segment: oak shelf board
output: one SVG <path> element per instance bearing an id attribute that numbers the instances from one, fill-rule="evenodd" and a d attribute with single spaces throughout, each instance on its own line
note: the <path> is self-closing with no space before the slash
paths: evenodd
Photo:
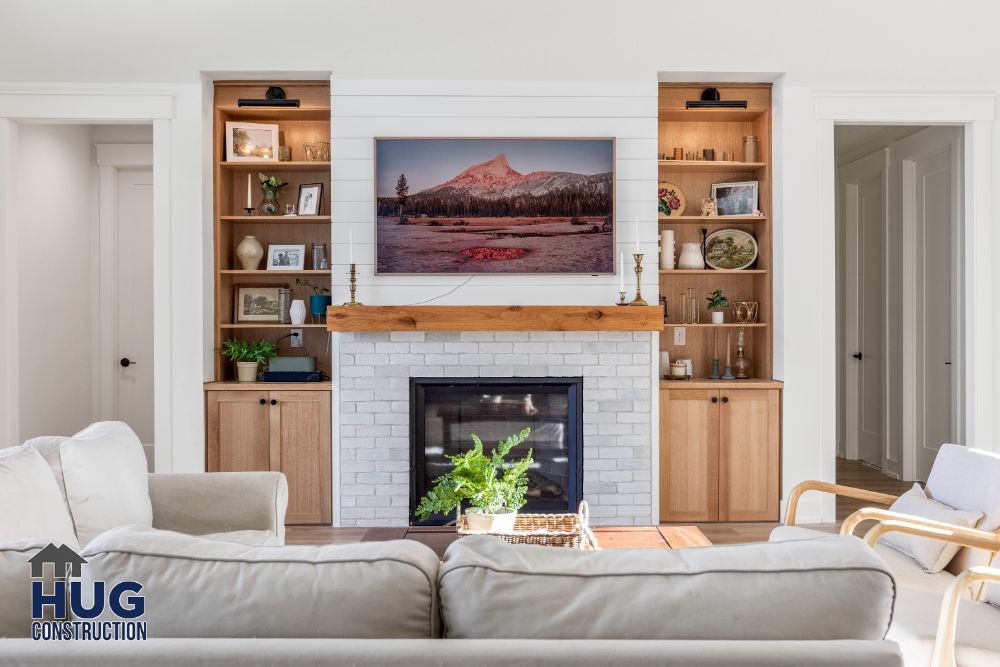
<path id="1" fill-rule="evenodd" d="M 259 322 L 242 322 L 238 323 L 219 323 L 219 329 L 291 329 L 326 328 L 326 324 L 320 323 L 289 324 L 287 323 Z"/>
<path id="2" fill-rule="evenodd" d="M 273 161 L 233 162 L 229 161 L 223 161 L 218 163 L 219 168 L 225 170 L 250 170 L 267 169 L 275 171 L 329 171 L 332 164 L 328 161 L 321 162 L 317 161 L 313 162 L 301 161 L 287 161 L 283 162 L 275 160 Z"/>
<path id="3" fill-rule="evenodd" d="M 739 380 L 713 380 L 706 378 L 694 378 L 690 380 L 666 380 L 661 378 L 659 385 L 660 390 L 679 389 L 780 389 L 784 386 L 782 381 L 759 378 L 751 378 Z"/>
<path id="4" fill-rule="evenodd" d="M 742 324 L 730 322 L 726 322 L 721 324 L 714 324 L 709 322 L 707 323 L 696 323 L 692 324 L 676 323 L 664 323 L 664 330 L 677 327 L 689 328 L 766 328 L 769 324 L 760 322 L 754 323 Z"/>
<path id="5" fill-rule="evenodd" d="M 312 121 L 331 121 L 331 110 L 328 106 L 324 108 L 280 107 L 243 107 L 223 106 L 216 109 L 225 116 L 227 120 L 249 120 L 258 121 L 263 120 L 286 121 L 305 120 Z"/>
<path id="6" fill-rule="evenodd" d="M 329 277 L 331 273 L 329 269 L 323 269 L 315 270 L 311 269 L 303 270 L 253 270 L 231 269 L 221 269 L 217 272 L 222 275 L 262 276 L 325 276 Z"/>
<path id="7" fill-rule="evenodd" d="M 451 332 L 474 331 L 661 331 L 663 326 L 663 306 L 399 306 L 358 306 L 332 306 L 328 308 L 327 327 L 329 331 L 371 332 L 390 331 L 447 331 Z"/>
<path id="8" fill-rule="evenodd" d="M 714 269 L 658 269 L 660 275 L 721 275 L 738 275 L 742 274 L 761 275 L 769 273 L 768 269 L 740 269 L 736 270 Z"/>
<path id="9" fill-rule="evenodd" d="M 672 109 L 661 109 L 659 111 L 659 120 L 664 121 L 697 122 L 749 122 L 756 119 L 767 111 L 760 109 L 718 108 Z"/>
<path id="10" fill-rule="evenodd" d="M 207 391 L 308 391 L 330 391 L 332 387 L 332 381 L 308 382 L 267 382 L 209 381 L 204 383 L 203 388 Z"/>
<path id="11" fill-rule="evenodd" d="M 658 160 L 659 168 L 666 171 L 701 172 L 743 172 L 756 171 L 768 167 L 767 163 L 761 162 L 690 160 Z"/>
<path id="12" fill-rule="evenodd" d="M 331 215 L 313 216 L 295 216 L 235 215 L 223 215 L 218 218 L 222 222 L 256 224 L 306 224 L 331 222 Z"/>
<path id="13" fill-rule="evenodd" d="M 762 222 L 768 221 L 768 216 L 745 215 L 723 216 L 705 216 L 695 215 L 665 216 L 659 213 L 658 220 L 659 224 L 725 224 L 729 223 L 740 224 Z"/>

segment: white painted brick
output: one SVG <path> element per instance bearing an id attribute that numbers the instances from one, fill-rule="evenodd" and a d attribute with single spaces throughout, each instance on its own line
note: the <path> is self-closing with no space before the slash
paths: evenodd
<path id="1" fill-rule="evenodd" d="M 384 389 L 375 391 L 375 400 L 386 400 L 393 401 L 408 400 L 409 396 L 409 388 L 404 389 Z"/>
<path id="2" fill-rule="evenodd" d="M 375 424 L 377 425 L 361 425 L 356 427 L 357 436 L 362 437 L 371 437 L 378 438 L 390 436 L 389 428 L 387 425 Z M 381 414 L 382 413 L 376 415 L 376 419 Z"/>
<path id="3" fill-rule="evenodd" d="M 346 402 L 340 404 L 339 409 L 340 414 L 348 413 L 356 413 L 356 404 L 352 402 Z M 342 424 L 341 429 L 347 428 L 347 426 Z M 347 434 L 342 431 L 342 436 Z"/>
<path id="4" fill-rule="evenodd" d="M 426 336 L 425 332 L 390 332 L 390 341 L 395 342 L 423 342 Z"/>
<path id="5" fill-rule="evenodd" d="M 605 341 L 622 341 L 629 342 L 633 340 L 632 332 L 612 332 L 601 332 L 600 340 Z"/>
<path id="6" fill-rule="evenodd" d="M 490 342 L 494 340 L 494 334 L 491 332 L 460 332 L 460 340 L 463 342 Z"/>
<path id="7" fill-rule="evenodd" d="M 614 376 L 612 377 L 601 377 L 598 381 L 598 386 L 601 388 L 617 389 L 618 388 L 633 388 L 633 383 L 631 379 Z"/>
<path id="8" fill-rule="evenodd" d="M 529 354 L 529 363 L 534 366 L 544 366 L 564 363 L 563 362 L 563 355 L 546 353 L 547 354 Z M 543 371 L 540 368 L 536 372 Z"/>
<path id="9" fill-rule="evenodd" d="M 535 331 L 531 331 L 529 337 L 531 341 L 543 341 L 547 342 L 564 340 L 564 334 L 561 332 Z"/>
<path id="10" fill-rule="evenodd" d="M 357 454 L 359 460 L 375 461 L 388 459 L 390 455 L 390 450 L 382 448 L 367 448 L 365 449 L 358 449 Z"/>
<path id="11" fill-rule="evenodd" d="M 633 516 L 634 517 L 642 517 L 650 515 L 650 507 L 647 505 L 638 506 L 634 505 L 621 505 L 616 508 L 619 517 Z"/>
<path id="12" fill-rule="evenodd" d="M 514 344 L 512 349 L 514 353 L 521 354 L 533 354 L 546 353 L 547 349 L 547 344 L 543 342 L 525 342 L 523 343 L 518 343 Z"/>
<path id="13" fill-rule="evenodd" d="M 355 389 L 353 390 L 341 390 L 340 395 L 341 401 L 369 401 L 374 400 L 374 391 L 366 389 L 366 390 Z"/>
<path id="14" fill-rule="evenodd" d="M 619 493 L 649 493 L 651 489 L 650 486 L 650 482 L 642 481 L 638 481 L 634 482 L 623 482 L 617 485 Z M 359 481 L 363 482 L 363 475 L 359 473 Z"/>
<path id="15" fill-rule="evenodd" d="M 584 490 L 585 494 L 597 495 L 601 496 L 615 494 L 617 493 L 617 485 L 614 483 L 600 482 L 596 480 L 584 480 Z"/>
<path id="16" fill-rule="evenodd" d="M 359 413 L 368 413 L 385 412 L 390 409 L 390 402 L 386 401 L 372 401 L 359 403 L 357 407 Z"/>
<path id="17" fill-rule="evenodd" d="M 618 343 L 610 342 L 601 341 L 597 342 L 584 342 L 581 347 L 583 353 L 611 353 L 616 352 Z"/>
<path id="18" fill-rule="evenodd" d="M 631 401 L 619 401 L 614 400 L 610 401 L 599 401 L 599 410 L 602 412 L 621 412 L 631 410 L 632 406 Z"/>
<path id="19" fill-rule="evenodd" d="M 632 411 L 640 413 L 647 413 L 651 411 L 651 405 L 650 401 L 646 400 L 638 400 L 633 402 Z M 648 414 L 643 417 L 647 420 L 650 419 Z"/>
<path id="20" fill-rule="evenodd" d="M 362 366 L 360 365 L 378 366 L 387 364 L 389 360 L 389 355 L 382 353 L 375 353 L 371 354 L 361 354 L 355 355 L 355 361 L 357 365 Z"/>
<path id="21" fill-rule="evenodd" d="M 409 487 L 408 483 L 403 483 L 401 484 L 386 484 L 376 487 L 376 495 L 408 495 L 409 491 Z"/>
<path id="22" fill-rule="evenodd" d="M 346 354 L 341 354 L 339 358 L 341 366 L 345 367 L 354 365 L 355 359 L 354 355 Z"/>
<path id="23" fill-rule="evenodd" d="M 585 422 L 583 426 L 583 436 L 596 435 L 597 433 L 597 425 L 595 424 Z"/>
<path id="24" fill-rule="evenodd" d="M 374 508 L 356 508 L 341 508 L 341 515 L 343 519 L 365 519 L 374 518 Z"/>
<path id="25" fill-rule="evenodd" d="M 403 472 L 393 472 L 391 475 L 391 484 L 401 484 L 407 487 L 407 491 L 410 479 L 410 472 L 401 473 Z"/>
<path id="26" fill-rule="evenodd" d="M 395 366 L 406 366 L 421 365 L 425 363 L 425 355 L 421 354 L 405 353 L 395 353 L 389 355 L 389 363 Z"/>
<path id="27" fill-rule="evenodd" d="M 478 367 L 474 368 L 470 368 L 465 366 L 456 365 L 452 366 L 444 366 L 444 377 L 457 377 L 478 376 Z"/>
<path id="28" fill-rule="evenodd" d="M 589 332 L 573 331 L 573 332 L 564 332 L 564 339 L 568 342 L 598 341 L 599 332 Z"/>
<path id="29" fill-rule="evenodd" d="M 427 332 L 425 338 L 426 342 L 431 342 L 454 343 L 459 341 L 460 339 L 458 332 Z"/>
<path id="30" fill-rule="evenodd" d="M 504 353 L 500 354 L 495 354 L 495 364 L 511 365 L 509 366 L 520 365 L 529 365 L 529 355 L 525 354 L 517 354 L 511 353 L 509 354 Z"/>
<path id="31" fill-rule="evenodd" d="M 648 425 L 649 419 L 650 418 L 648 413 L 627 412 L 619 412 L 617 415 L 617 419 L 619 423 L 638 424 L 640 423 Z M 635 432 L 633 428 L 633 433 Z"/>
<path id="32" fill-rule="evenodd" d="M 626 365 L 617 367 L 617 374 L 621 376 L 630 376 L 632 377 L 641 376 L 645 377 L 647 384 L 649 380 L 650 368 L 644 367 Z M 637 386 L 634 383 L 633 386 Z"/>
<path id="33" fill-rule="evenodd" d="M 578 342 L 570 343 L 559 341 L 561 342 L 551 342 L 547 344 L 547 353 L 566 354 L 578 354 L 582 352 L 582 345 Z"/>
<path id="34" fill-rule="evenodd" d="M 429 353 L 440 354 L 444 352 L 444 344 L 437 342 L 426 343 L 422 342 L 423 343 L 411 343 L 410 350 L 413 353 L 427 354 Z"/>
<path id="35" fill-rule="evenodd" d="M 409 415 L 402 413 L 377 413 L 375 417 L 376 424 L 397 425 L 409 425 Z"/>
<path id="36" fill-rule="evenodd" d="M 606 471 L 601 471 L 597 472 L 597 479 L 601 482 L 627 482 L 632 483 L 633 478 L 633 474 L 631 471 L 610 470 Z M 626 491 L 619 486 L 618 489 L 619 493 Z"/>
<path id="37" fill-rule="evenodd" d="M 389 363 L 391 364 L 375 367 L 374 370 L 374 375 L 378 376 L 391 378 L 395 377 L 408 379 L 410 374 L 408 366 L 402 366 Z"/>
<path id="38" fill-rule="evenodd" d="M 647 353 L 633 353 L 631 356 L 632 362 L 633 364 L 642 366 L 647 367 L 647 371 L 650 363 L 650 355 Z"/>
<path id="39" fill-rule="evenodd" d="M 457 343 L 450 343 L 445 345 L 444 348 L 445 353 L 453 354 L 476 353 L 479 349 L 477 343 L 455 342 Z"/>
<path id="40" fill-rule="evenodd" d="M 599 457 L 609 459 L 628 459 L 632 458 L 633 454 L 632 448 L 626 447 L 619 447 L 612 446 L 608 447 L 599 447 Z"/>
<path id="41" fill-rule="evenodd" d="M 631 503 L 631 497 L 620 495 L 616 493 L 598 494 L 598 501 L 600 505 L 626 505 Z"/>
<path id="42" fill-rule="evenodd" d="M 395 353 L 408 353 L 410 350 L 410 344 L 407 342 L 386 342 L 382 343 L 376 343 L 375 350 L 378 353 L 394 354 Z"/>
<path id="43" fill-rule="evenodd" d="M 585 472 L 609 471 L 617 469 L 617 462 L 613 459 L 601 459 L 589 457 L 588 458 L 585 445 L 584 468 Z"/>
<path id="44" fill-rule="evenodd" d="M 639 353 L 648 354 L 650 351 L 650 345 L 646 342 L 619 342 L 614 344 L 616 352 L 623 353 Z"/>
<path id="45" fill-rule="evenodd" d="M 358 425 L 367 424 L 374 424 L 374 416 L 371 414 L 352 414 L 344 412 L 340 416 L 340 420 L 342 424 L 354 424 Z"/>
<path id="46" fill-rule="evenodd" d="M 478 369 L 478 377 L 512 377 L 514 374 L 513 366 L 509 365 L 491 365 L 489 366 L 480 366 Z"/>
<path id="47" fill-rule="evenodd" d="M 427 365 L 425 366 L 413 366 L 409 367 L 411 376 L 418 377 L 418 376 L 429 377 L 444 377 L 444 367 L 440 366 Z"/>
<path id="48" fill-rule="evenodd" d="M 499 331 L 494 333 L 494 339 L 498 342 L 522 342 L 530 340 L 528 332 Z"/>
<path id="49" fill-rule="evenodd" d="M 357 476 L 357 480 L 359 484 L 365 484 L 378 485 L 390 483 L 392 479 L 391 474 L 386 472 L 371 472 L 369 473 L 359 473 Z"/>
<path id="50" fill-rule="evenodd" d="M 375 487 L 367 484 L 364 485 L 360 484 L 350 485 L 341 487 L 344 495 L 357 496 L 375 495 Z"/>
<path id="51" fill-rule="evenodd" d="M 340 501 L 341 505 L 341 508 L 356 507 L 357 503 L 358 496 L 342 496 Z"/>
<path id="52" fill-rule="evenodd" d="M 490 353 L 496 354 L 499 353 L 503 353 L 507 354 L 512 353 L 513 349 L 512 343 L 507 342 L 484 342 L 479 344 L 479 353 L 485 354 Z"/>
<path id="53" fill-rule="evenodd" d="M 389 450 L 389 458 L 392 460 L 396 460 L 409 461 L 409 452 L 408 448 L 394 448 Z M 407 431 L 408 433 L 408 426 Z"/>
<path id="54" fill-rule="evenodd" d="M 374 471 L 375 465 L 372 461 L 341 461 L 339 464 L 341 471 L 354 473 L 359 472 L 369 472 Z"/>
<path id="55" fill-rule="evenodd" d="M 652 499 L 652 495 L 649 493 L 638 493 L 633 495 L 633 503 L 636 505 L 643 506 L 647 508 L 651 506 Z"/>
<path id="56" fill-rule="evenodd" d="M 581 376 L 583 373 L 583 367 L 580 365 L 550 365 L 547 369 L 547 374 L 550 376 L 560 377 L 573 376 Z"/>
<path id="57" fill-rule="evenodd" d="M 366 366 L 357 367 L 345 365 L 341 359 L 339 372 L 342 377 L 361 377 L 372 376 L 375 374 L 373 367 L 364 367 Z"/>
<path id="58" fill-rule="evenodd" d="M 381 507 L 375 509 L 375 514 L 377 518 L 385 518 L 408 519 L 408 508 L 386 507 Z"/>
<path id="59" fill-rule="evenodd" d="M 598 401 L 594 400 L 583 400 L 583 409 L 584 413 L 594 412 L 598 412 Z M 590 395 L 588 392 L 588 396 Z"/>
<path id="60" fill-rule="evenodd" d="M 385 377 L 377 377 L 373 376 L 371 377 L 358 378 L 354 381 L 356 389 L 387 389 L 391 387 L 391 378 Z M 347 388 L 342 385 L 341 384 L 342 389 Z M 341 394 L 343 397 L 343 392 Z"/>
<path id="61" fill-rule="evenodd" d="M 352 378 L 340 377 L 338 381 L 340 389 L 352 389 L 356 387 L 357 378 Z"/>
<path id="62" fill-rule="evenodd" d="M 494 360 L 494 356 L 491 354 L 462 354 L 460 357 L 460 364 L 464 366 L 484 366 L 493 364 Z"/>
<path id="63" fill-rule="evenodd" d="M 391 503 L 391 498 L 384 496 L 362 496 L 356 497 L 356 507 L 388 507 Z"/>
<path id="64" fill-rule="evenodd" d="M 369 354 L 375 351 L 373 343 L 365 342 L 354 342 L 350 343 L 343 343 L 340 348 L 341 354 Z"/>
<path id="65" fill-rule="evenodd" d="M 599 354 L 599 363 L 602 365 L 608 365 L 622 367 L 632 364 L 631 355 L 612 353 Z"/>
<path id="66" fill-rule="evenodd" d="M 400 413 L 409 414 L 409 404 L 408 400 L 404 401 L 391 401 L 390 408 L 392 412 Z"/>
<path id="67" fill-rule="evenodd" d="M 564 362 L 568 364 L 579 364 L 585 366 L 594 365 L 598 363 L 598 359 L 597 355 L 591 354 L 566 354 L 564 357 Z"/>
<path id="68" fill-rule="evenodd" d="M 388 460 L 384 461 L 380 461 L 375 465 L 378 472 L 394 473 L 403 472 L 409 475 L 409 470 L 410 468 L 408 460 Z"/>

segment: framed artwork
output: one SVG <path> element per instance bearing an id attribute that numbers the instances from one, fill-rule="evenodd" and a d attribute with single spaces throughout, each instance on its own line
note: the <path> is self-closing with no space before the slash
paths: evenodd
<path id="1" fill-rule="evenodd" d="M 305 244 L 297 245 L 269 245 L 267 257 L 267 270 L 303 270 L 305 266 Z"/>
<path id="2" fill-rule="evenodd" d="M 280 322 L 280 311 L 278 303 L 278 289 L 287 287 L 287 285 L 268 285 L 264 286 L 238 285 L 234 288 L 234 322 Z"/>
<path id="3" fill-rule="evenodd" d="M 738 229 L 721 229 L 708 235 L 705 244 L 705 263 L 713 269 L 730 270 L 738 270 L 750 268 L 758 257 L 759 249 L 756 239 L 749 233 Z"/>
<path id="4" fill-rule="evenodd" d="M 376 274 L 613 274 L 615 270 L 615 138 L 375 138 Z"/>
<path id="5" fill-rule="evenodd" d="M 275 124 L 265 124 L 231 121 L 226 121 L 226 152 L 227 160 L 231 162 L 278 162 L 279 134 L 279 126 Z"/>
<path id="6" fill-rule="evenodd" d="M 313 184 L 303 184 L 299 186 L 297 210 L 299 215 L 319 215 L 321 211 L 321 206 L 323 191 L 323 183 L 315 183 Z"/>
<path id="7" fill-rule="evenodd" d="M 741 215 L 740 216 L 754 215 L 758 208 L 758 182 L 753 180 L 748 182 L 712 184 L 712 197 L 716 199 L 717 216 L 723 216 Z"/>

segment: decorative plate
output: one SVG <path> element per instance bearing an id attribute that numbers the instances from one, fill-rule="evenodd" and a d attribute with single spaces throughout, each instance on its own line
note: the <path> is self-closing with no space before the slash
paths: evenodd
<path id="1" fill-rule="evenodd" d="M 722 229 L 707 236 L 706 243 L 705 261 L 712 269 L 731 270 L 747 269 L 757 260 L 759 250 L 757 242 L 751 234 L 738 229 Z"/>
<path id="2" fill-rule="evenodd" d="M 671 182 L 659 182 L 658 189 L 658 208 L 660 217 L 678 216 L 683 215 L 686 208 L 686 196 L 680 188 Z"/>

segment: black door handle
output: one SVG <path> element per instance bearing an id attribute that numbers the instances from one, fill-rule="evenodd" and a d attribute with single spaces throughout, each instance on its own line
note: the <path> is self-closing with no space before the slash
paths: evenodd
<path id="1" fill-rule="evenodd" d="M 119 363 L 121 367 L 126 368 L 132 365 L 136 365 L 136 362 L 131 360 L 126 357 L 120 359 Z"/>
<path id="2" fill-rule="evenodd" d="M 275 406 L 273 405 L 277 405 L 278 401 L 275 399 L 271 399 L 270 401 L 270 405 Z"/>
<path id="3" fill-rule="evenodd" d="M 729 402 L 729 398 L 727 397 L 723 397 L 722 400 L 723 403 L 726 404 Z"/>
<path id="4" fill-rule="evenodd" d="M 852 355 L 854 358 L 859 360 L 863 359 L 863 353 L 859 352 Z"/>
<path id="5" fill-rule="evenodd" d="M 714 396 L 711 399 L 711 401 L 714 405 L 714 403 L 718 403 L 719 398 Z"/>
<path id="6" fill-rule="evenodd" d="M 266 404 L 266 400 L 263 398 L 259 399 L 259 405 L 264 405 Z"/>

